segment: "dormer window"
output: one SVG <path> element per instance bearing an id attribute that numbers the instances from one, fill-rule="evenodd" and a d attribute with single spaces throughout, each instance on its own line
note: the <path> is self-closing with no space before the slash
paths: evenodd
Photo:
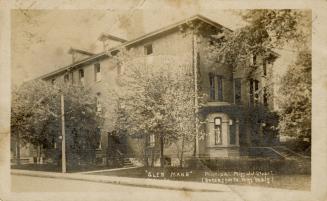
<path id="1" fill-rule="evenodd" d="M 149 45 L 145 45 L 144 48 L 144 54 L 147 55 L 151 55 L 153 53 L 153 49 L 152 44 L 147 44 Z"/>

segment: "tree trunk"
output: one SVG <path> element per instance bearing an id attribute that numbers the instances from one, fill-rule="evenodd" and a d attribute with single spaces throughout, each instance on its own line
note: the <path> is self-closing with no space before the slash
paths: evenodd
<path id="1" fill-rule="evenodd" d="M 185 135 L 183 135 L 182 140 L 181 154 L 180 163 L 180 167 L 183 167 L 183 161 L 184 149 L 185 139 Z"/>
<path id="2" fill-rule="evenodd" d="M 19 131 L 16 136 L 16 161 L 17 165 L 20 165 L 20 138 Z"/>
<path id="3" fill-rule="evenodd" d="M 160 135 L 160 166 L 163 167 L 164 167 L 164 139 L 163 135 Z"/>
<path id="4" fill-rule="evenodd" d="M 155 149 L 153 148 L 151 148 L 151 167 L 154 167 L 155 153 Z"/>

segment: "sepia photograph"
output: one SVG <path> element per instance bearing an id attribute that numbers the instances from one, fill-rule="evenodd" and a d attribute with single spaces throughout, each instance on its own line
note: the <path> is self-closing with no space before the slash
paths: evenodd
<path id="1" fill-rule="evenodd" d="M 100 9 L 49 9 L 20 8 L 10 9 L 10 61 L 11 65 L 10 110 L 10 165 L 10 191 L 14 193 L 45 193 L 80 192 L 91 194 L 96 192 L 109 193 L 120 200 L 136 200 L 143 196 L 143 200 L 161 200 L 159 195 L 166 195 L 168 200 L 214 200 L 221 196 L 225 200 L 291 200 L 287 193 L 302 195 L 301 201 L 309 201 L 308 194 L 311 190 L 312 164 L 312 34 L 313 13 L 311 9 L 267 8 L 239 9 L 213 9 L 200 7 L 204 2 L 163 1 L 157 4 L 174 7 L 170 9 L 146 9 L 151 2 L 141 1 L 126 1 L 125 9 L 104 8 Z M 278 198 L 254 196 L 255 191 L 265 195 L 277 192 Z"/>

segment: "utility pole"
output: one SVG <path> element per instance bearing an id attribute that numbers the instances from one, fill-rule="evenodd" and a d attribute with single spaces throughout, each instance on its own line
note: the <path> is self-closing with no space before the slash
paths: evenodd
<path id="1" fill-rule="evenodd" d="M 199 155 L 199 129 L 198 108 L 198 58 L 197 39 L 197 32 L 193 30 L 192 42 L 193 50 L 193 64 L 194 82 L 194 88 L 195 96 L 194 100 L 195 106 L 195 154 L 194 152 L 195 157 L 198 157 Z"/>
<path id="2" fill-rule="evenodd" d="M 61 119 L 62 135 L 62 142 L 61 146 L 62 148 L 62 173 L 66 173 L 66 150 L 65 133 L 65 126 L 64 109 L 64 96 L 65 95 L 61 94 Z"/>

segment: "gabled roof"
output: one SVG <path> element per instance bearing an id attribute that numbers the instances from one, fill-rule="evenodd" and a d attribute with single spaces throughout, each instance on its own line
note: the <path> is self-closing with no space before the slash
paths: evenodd
<path id="1" fill-rule="evenodd" d="M 103 41 L 108 39 L 111 40 L 123 43 L 127 41 L 127 40 L 114 36 L 114 35 L 102 33 L 98 39 L 98 40 Z"/>
<path id="2" fill-rule="evenodd" d="M 228 28 L 227 28 L 212 20 L 201 15 L 196 15 L 178 22 L 149 33 L 136 38 L 129 41 L 127 41 L 116 47 L 112 48 L 107 51 L 97 54 L 64 67 L 60 68 L 59 69 L 44 75 L 38 78 L 39 79 L 45 79 L 50 77 L 61 73 L 74 67 L 85 64 L 86 63 L 94 61 L 94 60 L 103 58 L 109 56 L 106 54 L 116 51 L 120 48 L 129 46 L 143 41 L 152 37 L 157 36 L 161 34 L 179 27 L 180 26 L 187 23 L 192 21 L 199 20 L 206 23 L 218 28 L 223 28 L 229 31 L 233 31 Z"/>

